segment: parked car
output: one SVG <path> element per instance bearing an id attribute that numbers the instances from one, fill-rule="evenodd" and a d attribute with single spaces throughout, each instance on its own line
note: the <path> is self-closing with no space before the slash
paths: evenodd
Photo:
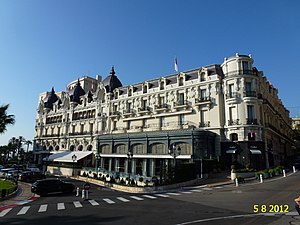
<path id="1" fill-rule="evenodd" d="M 32 184 L 31 190 L 32 192 L 41 196 L 45 196 L 51 193 L 72 193 L 75 189 L 75 185 L 71 183 L 63 181 L 59 179 L 46 179 L 42 180 L 38 180 Z"/>
<path id="2" fill-rule="evenodd" d="M 18 170 L 10 170 L 6 173 L 5 178 L 5 179 L 10 180 L 14 180 L 14 181 L 18 179 L 18 172 L 19 174 Z"/>
<path id="3" fill-rule="evenodd" d="M 45 175 L 39 172 L 29 171 L 23 171 L 19 176 L 19 180 L 22 181 L 27 182 L 31 182 L 42 179 L 45 179 L 46 177 Z"/>

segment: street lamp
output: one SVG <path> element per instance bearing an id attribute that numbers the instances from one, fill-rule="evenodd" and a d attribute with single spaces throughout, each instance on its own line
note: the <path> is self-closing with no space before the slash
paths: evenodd
<path id="1" fill-rule="evenodd" d="M 129 185 L 130 183 L 130 173 L 132 168 L 129 168 L 133 165 L 131 165 L 131 161 L 133 157 L 133 153 L 134 152 L 130 151 L 127 153 L 128 163 L 128 167 L 129 181 Z"/>
<path id="2" fill-rule="evenodd" d="M 179 145 L 177 148 L 177 150 L 175 144 L 173 144 L 169 147 L 168 152 L 173 158 L 174 171 L 173 178 L 174 180 L 175 178 L 176 162 L 176 157 L 178 157 L 181 153 L 181 149 Z"/>
<path id="3" fill-rule="evenodd" d="M 72 176 L 74 176 L 74 166 L 76 159 L 77 161 L 77 156 L 74 154 L 72 157 L 73 164 L 71 165 L 73 165 L 72 170 Z"/>
<path id="4" fill-rule="evenodd" d="M 96 158 L 95 162 L 96 160 L 95 167 L 96 172 L 98 172 L 98 160 L 102 158 L 101 157 L 99 153 L 97 151 L 95 154 L 95 160 Z"/>

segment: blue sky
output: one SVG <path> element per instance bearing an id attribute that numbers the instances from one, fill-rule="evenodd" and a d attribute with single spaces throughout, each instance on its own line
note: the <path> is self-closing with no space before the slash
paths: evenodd
<path id="1" fill-rule="evenodd" d="M 105 78 L 113 64 L 115 66 L 116 74 L 124 85 L 131 84 L 173 73 L 173 61 L 175 54 L 178 58 L 179 68 L 182 71 L 211 64 L 221 64 L 224 58 L 236 54 L 252 54 L 257 68 L 263 71 L 273 85 L 279 89 L 279 96 L 286 107 L 296 107 L 290 109 L 292 116 L 300 115 L 300 107 L 298 90 L 300 81 L 299 71 L 300 29 L 300 1 L 290 0 L 241 1 L 237 0 L 174 0 L 170 1 L 152 0 L 49 0 L 0 0 L 0 104 L 10 104 L 9 113 L 16 115 L 16 125 L 8 127 L 7 133 L 0 135 L 0 145 L 6 144 L 11 137 L 22 135 L 28 140 L 33 140 L 37 104 L 39 93 L 51 90 L 52 85 L 58 91 L 64 90 L 67 84 L 81 76 L 88 75 L 94 78 L 98 73 Z"/>

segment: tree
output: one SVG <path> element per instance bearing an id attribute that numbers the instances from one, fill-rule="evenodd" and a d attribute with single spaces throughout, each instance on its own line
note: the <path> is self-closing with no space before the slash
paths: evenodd
<path id="1" fill-rule="evenodd" d="M 32 141 L 28 140 L 27 139 L 24 143 L 26 146 L 27 144 L 27 152 L 28 154 L 29 146 L 30 145 L 32 145 Z"/>
<path id="2" fill-rule="evenodd" d="M 6 130 L 6 126 L 9 125 L 13 125 L 15 123 L 15 119 L 14 115 L 7 115 L 7 110 L 9 106 L 8 103 L 7 105 L 1 106 L 0 107 L 0 134 L 4 133 Z"/>

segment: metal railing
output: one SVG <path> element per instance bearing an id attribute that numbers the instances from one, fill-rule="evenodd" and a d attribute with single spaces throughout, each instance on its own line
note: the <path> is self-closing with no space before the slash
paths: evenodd
<path id="1" fill-rule="evenodd" d="M 230 76 L 231 75 L 249 75 L 258 76 L 258 72 L 253 70 L 234 70 L 236 71 L 231 71 L 225 74 L 226 75 Z"/>

